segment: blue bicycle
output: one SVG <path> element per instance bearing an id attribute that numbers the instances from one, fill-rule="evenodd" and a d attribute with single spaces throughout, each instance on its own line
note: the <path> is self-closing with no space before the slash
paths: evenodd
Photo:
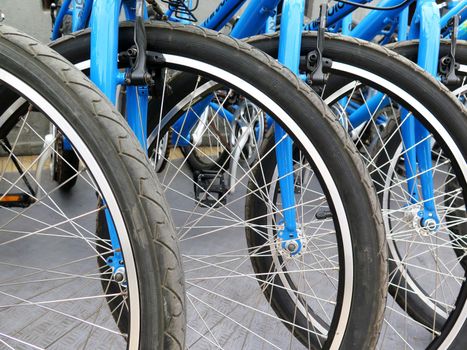
<path id="1" fill-rule="evenodd" d="M 430 95 L 416 77 L 408 77 L 410 70 L 404 70 L 405 79 L 398 78 L 402 71 L 392 62 L 384 63 L 383 55 L 370 55 L 371 50 L 362 43 L 353 45 L 343 39 L 327 37 L 320 42 L 312 35 L 304 35 L 301 47 L 300 75 L 304 76 L 312 70 L 311 80 L 316 89 L 331 106 L 356 143 L 372 174 L 384 211 L 391 257 L 390 291 L 394 299 L 387 309 L 385 335 L 380 341 L 382 346 L 391 346 L 395 341 L 417 347 L 440 346 L 446 338 L 451 342 L 464 323 L 465 315 L 453 311 L 463 308 L 465 286 L 457 281 L 465 279 L 465 265 L 466 250 L 465 227 L 466 220 L 464 199 L 460 194 L 465 188 L 458 174 L 465 174 L 465 156 L 459 158 L 457 171 L 451 166 L 452 158 L 447 156 L 449 146 L 440 146 L 445 138 L 428 133 L 412 115 L 422 115 L 427 105 L 435 116 L 449 124 L 454 123 L 442 116 L 445 106 L 434 92 Z M 465 62 L 465 56 L 460 55 L 464 44 L 451 41 L 439 42 L 439 34 L 456 13 L 464 17 L 466 2 L 459 2 L 440 20 L 438 11 L 431 1 L 420 1 L 414 14 L 408 43 L 395 45 L 396 49 L 404 47 L 407 54 L 434 75 L 439 75 L 455 92 L 461 101 L 465 101 L 465 66 L 458 64 Z M 391 18 L 397 27 L 399 18 L 399 38 L 407 27 L 407 6 L 387 11 L 372 11 L 350 34 L 368 39 L 380 35 Z M 296 45 L 292 33 L 300 24 L 281 20 L 282 35 L 249 39 L 250 43 L 273 56 L 280 55 L 283 37 Z M 252 27 L 256 22 L 249 20 L 257 10 L 251 4 L 230 33 L 234 36 L 241 37 L 265 30 L 262 26 Z M 210 17 L 202 25 L 217 28 L 216 19 L 227 17 L 231 13 L 227 4 L 221 4 L 217 11 L 220 17 Z M 401 85 L 420 101 L 419 107 L 407 102 L 403 95 L 393 96 Z M 348 13 L 338 11 L 345 4 L 339 4 L 328 12 L 328 23 L 342 19 Z M 379 4 L 384 7 L 396 6 L 400 2 L 393 1 Z M 393 81 L 393 85 L 386 88 L 380 84 L 384 79 Z M 333 70 L 343 60 L 350 68 Z M 328 74 L 327 80 L 321 81 L 318 68 Z M 417 331 L 423 334 L 416 341 L 412 334 Z M 458 344 L 464 344 L 465 339 L 459 335 Z M 218 157 L 206 157 L 217 164 Z M 446 324 L 451 324 L 443 334 L 441 331 Z M 256 6 L 263 8 L 269 8 L 263 3 Z M 464 153 L 465 145 L 460 144 L 460 150 Z M 249 134 L 254 135 L 256 130 L 252 127 Z M 317 26 L 317 22 L 312 22 L 308 27 Z M 287 51 L 296 51 L 292 45 Z M 285 17 L 292 22 L 290 13 Z M 375 62 L 367 62 L 370 56 Z M 420 35 L 419 42 L 414 39 Z"/>
<path id="2" fill-rule="evenodd" d="M 147 126 L 147 133 L 138 133 L 148 149 L 166 160 L 167 165 L 160 175 L 186 251 L 190 251 L 187 280 L 191 288 L 190 295 L 194 314 L 201 305 L 209 310 L 197 325 L 192 325 L 190 344 L 201 342 L 215 346 L 239 346 L 230 338 L 222 344 L 210 324 L 217 315 L 227 324 L 246 329 L 266 343 L 270 340 L 260 332 L 253 315 L 247 327 L 244 320 L 233 317 L 217 307 L 214 296 L 246 311 L 260 310 L 250 299 L 227 288 L 220 291 L 231 278 L 244 279 L 252 276 L 261 286 L 277 318 L 291 330 L 290 334 L 273 338 L 269 345 L 297 339 L 306 346 L 317 346 L 334 334 L 328 326 L 335 323 L 331 305 L 336 305 L 338 292 L 329 297 L 335 277 L 324 264 L 330 262 L 320 244 L 307 242 L 312 238 L 303 228 L 334 231 L 326 226 L 329 221 L 335 222 L 336 213 L 322 205 L 308 208 L 304 196 L 323 192 L 314 189 L 316 177 L 295 147 L 298 142 L 287 127 L 292 143 L 273 122 L 283 126 L 272 114 L 273 110 L 256 99 L 261 95 L 224 85 L 231 77 L 224 74 L 213 81 L 212 71 L 200 75 L 198 60 L 196 74 L 189 74 L 189 69 L 171 69 L 176 63 L 158 61 L 158 27 L 170 32 L 166 25 L 157 24 L 147 32 L 147 49 L 157 54 L 150 59 L 168 69 L 155 73 L 164 82 L 152 88 L 160 93 L 149 104 L 148 123 L 144 120 L 145 110 L 136 106 L 128 115 L 140 115 L 140 120 L 129 119 L 137 131 Z M 333 36 L 317 37 L 309 33 L 301 40 L 303 5 L 302 1 L 285 1 L 281 19 L 281 41 L 275 36 L 256 38 L 255 44 L 287 64 L 295 73 L 309 76 L 320 93 L 341 116 L 371 171 L 385 209 L 385 223 L 396 250 L 392 250 L 391 286 L 395 300 L 386 313 L 387 332 L 393 333 L 398 341 L 411 346 L 444 346 L 465 341 L 460 335 L 465 320 L 464 271 L 461 263 L 465 250 L 462 235 L 454 233 L 465 221 L 462 210 L 465 194 L 465 114 L 461 107 L 429 77 L 409 63 L 374 45 Z M 241 37 L 264 32 L 266 20 L 274 13 L 277 1 L 257 1 L 251 3 L 233 29 L 232 36 Z M 196 59 L 216 67 L 228 58 L 209 51 L 195 41 L 187 45 L 167 34 L 164 50 L 186 57 L 184 63 Z M 300 290 L 300 278 L 291 283 L 291 265 L 314 254 L 320 255 L 315 261 L 325 270 L 321 274 L 330 284 L 316 282 L 322 289 L 307 285 L 304 294 Z M 83 68 L 89 67 L 89 33 L 82 33 L 75 38 L 59 41 L 54 47 Z M 222 27 L 243 1 L 225 1 L 208 20 L 215 29 Z M 119 33 L 120 53 L 131 52 L 134 45 L 133 28 L 124 26 Z M 400 137 L 406 125 L 420 122 L 427 128 L 428 132 L 408 141 Z M 215 167 L 194 173 L 187 163 L 194 152 Z M 239 225 L 247 234 L 247 248 L 225 237 L 226 245 L 222 246 L 222 233 L 231 237 Z M 261 86 L 270 85 L 269 71 L 250 69 L 250 80 Z M 245 134 L 255 152 L 254 162 L 248 152 L 234 149 Z M 429 155 L 412 162 L 408 155 L 418 148 L 428 150 Z M 119 61 L 122 68 L 131 67 L 135 55 L 122 54 Z M 222 132 L 219 122 L 235 120 L 236 114 L 242 122 Z M 274 126 L 261 144 L 255 144 L 268 124 Z M 308 295 L 327 293 L 326 298 L 316 295 L 315 303 L 293 295 Z M 313 137 L 327 139 L 325 130 L 313 128 Z M 324 152 L 329 161 L 336 160 L 333 147 Z M 243 272 L 247 260 L 252 261 L 254 273 Z M 288 98 L 287 107 L 293 109 L 301 100 Z M 361 208 L 356 208 L 352 221 L 367 213 Z M 413 339 L 414 328 L 425 336 Z M 230 162 L 238 168 L 233 178 Z M 352 190 L 358 184 L 348 182 L 347 189 Z M 200 253 L 196 240 L 207 249 Z M 146 95 L 141 90 L 137 97 L 142 101 Z M 386 345 L 391 333 L 380 340 Z M 250 132 L 236 133 L 242 126 Z M 320 335 L 309 342 L 310 333 Z M 275 98 L 279 92 L 275 89 L 269 93 Z M 159 147 L 165 138 L 169 147 Z M 215 234 L 220 239 L 219 244 L 213 243 Z M 137 94 L 127 89 L 124 96 Z M 242 108 L 251 104 L 259 108 Z M 115 87 L 107 92 L 115 95 Z M 284 96 L 291 91 L 280 90 Z M 277 328 L 267 326 L 274 333 Z"/>
<path id="3" fill-rule="evenodd" d="M 78 70 L 51 49 L 27 35 L 0 23 L 0 145 L 1 149 L 0 192 L 0 348 L 5 349 L 83 348 L 142 349 L 163 348 L 165 319 L 181 319 L 179 328 L 174 320 L 171 336 L 183 343 L 184 309 L 183 273 L 177 243 L 164 198 L 157 189 L 158 185 L 142 150 L 128 126 L 124 125 L 119 114 L 101 92 Z M 67 164 L 75 184 L 72 189 L 63 189 L 67 184 L 58 184 L 51 175 L 51 155 Z M 112 242 L 96 234 L 96 220 L 106 215 L 115 232 Z M 67 141 L 80 161 L 80 167 L 73 168 L 62 156 L 60 138 Z M 171 291 L 172 299 L 163 299 L 166 289 Z M 55 137 L 49 131 L 49 126 L 56 130 Z"/>

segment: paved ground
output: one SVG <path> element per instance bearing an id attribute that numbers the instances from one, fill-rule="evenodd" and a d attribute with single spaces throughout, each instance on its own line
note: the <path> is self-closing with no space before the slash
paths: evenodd
<path id="1" fill-rule="evenodd" d="M 25 0 L 21 1 L 9 0 L 2 0 L 0 3 L 0 9 L 6 16 L 4 23 L 8 25 L 13 26 L 33 36 L 43 42 L 48 42 L 49 40 L 51 28 L 51 20 L 48 12 L 42 10 L 41 0 Z"/>
<path id="2" fill-rule="evenodd" d="M 0 238 L 0 282 L 2 286 L 0 296 L 0 340 L 9 340 L 1 336 L 2 331 L 49 349 L 80 349 L 86 346 L 92 349 L 96 339 L 106 339 L 107 349 L 116 349 L 122 341 L 108 334 L 78 323 L 60 312 L 92 322 L 107 320 L 109 329 L 114 327 L 107 305 L 102 298 L 100 304 L 94 300 L 74 301 L 49 305 L 53 310 L 43 308 L 49 304 L 30 307 L 4 307 L 10 304 L 17 304 L 20 298 L 41 302 L 58 298 L 73 299 L 103 293 L 99 281 L 88 278 L 98 273 L 96 259 L 90 247 L 81 240 L 71 239 L 68 233 L 78 229 L 80 233 L 87 237 L 95 231 L 95 217 L 91 215 L 79 218 L 80 214 L 97 207 L 95 194 L 81 178 L 69 194 L 57 190 L 43 202 L 53 208 L 52 199 L 68 218 L 74 218 L 73 225 L 65 223 L 44 231 L 45 235 L 27 236 L 31 223 L 28 218 L 34 218 L 34 228 L 41 229 L 38 219 L 51 225 L 63 221 L 62 216 L 44 207 L 34 208 L 28 212 L 26 218 L 7 224 L 14 216 L 14 212 L 1 207 L 0 224 L 2 234 Z M 181 246 L 183 256 L 188 296 L 188 345 L 193 349 L 215 349 L 218 341 L 226 349 L 269 349 L 259 337 L 264 337 L 281 349 L 302 349 L 301 345 L 290 334 L 284 325 L 276 319 L 257 282 L 252 278 L 229 279 L 216 277 L 230 274 L 231 270 L 246 276 L 254 274 L 249 259 L 243 260 L 242 255 L 247 249 L 244 226 L 240 225 L 225 228 L 215 234 L 202 237 L 203 232 L 226 221 L 221 217 L 230 215 L 227 211 L 221 210 L 212 214 L 199 223 L 199 228 L 188 230 Z M 186 221 L 182 213 L 193 210 L 193 185 L 181 176 L 175 179 L 168 194 L 168 201 L 177 208 L 179 214 L 174 217 L 175 224 L 182 232 Z M 244 217 L 244 203 L 236 200 L 242 197 L 240 184 L 237 193 L 228 198 L 230 211 L 239 217 Z M 383 349 L 397 349 L 401 344 L 396 334 L 386 327 L 384 332 L 388 332 Z M 424 343 L 429 337 L 429 333 L 419 330 L 410 334 L 414 348 L 419 349 L 416 342 Z M 308 281 L 319 296 L 326 296 L 326 292 L 319 289 L 327 287 L 322 281 L 314 279 Z M 56 186 L 45 172 L 43 186 L 47 189 Z M 393 315 L 392 322 L 402 331 L 403 319 Z M 161 180 L 168 181 L 175 173 L 168 168 L 169 173 L 161 175 Z M 85 279 L 65 278 L 68 274 L 89 276 Z M 16 349 L 31 349 L 16 343 L 9 342 Z M 207 210 L 198 208 L 195 215 L 203 215 Z M 2 244 L 18 237 L 24 237 L 14 243 Z M 252 313 L 247 307 L 253 307 L 263 312 Z M 219 269 L 210 269 L 203 273 L 204 268 L 216 265 Z M 246 332 L 244 326 L 251 328 L 255 333 Z M 47 283 L 40 282 L 51 278 L 58 278 Z M 395 306 L 394 312 L 404 312 Z M 0 350 L 8 349 L 0 343 Z M 212 296 L 212 290 L 221 294 Z M 393 306 L 393 301 L 389 297 L 388 303 Z M 62 264 L 73 260 L 74 264 Z M 194 241 L 189 238 L 199 235 Z M 19 288 L 26 285 L 32 288 Z"/>

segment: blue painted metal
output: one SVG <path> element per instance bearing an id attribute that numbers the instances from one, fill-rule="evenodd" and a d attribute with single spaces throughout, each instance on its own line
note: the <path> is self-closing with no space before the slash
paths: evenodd
<path id="1" fill-rule="evenodd" d="M 287 136 L 285 131 L 277 122 L 274 126 L 276 145 L 276 155 L 284 219 L 284 229 L 277 234 L 284 240 L 295 240 L 298 245 L 297 250 L 293 252 L 293 256 L 301 251 L 302 243 L 298 238 L 298 234 L 296 222 L 296 217 L 294 183 L 293 168 L 293 143 L 291 138 Z M 283 4 L 281 20 L 281 28 L 279 42 L 278 60 L 290 69 L 297 75 L 299 72 L 300 53 L 303 23 L 303 16 L 305 8 L 305 0 L 284 0 Z M 286 241 L 281 244 L 284 249 L 288 249 Z"/>
<path id="2" fill-rule="evenodd" d="M 243 38 L 257 34 L 265 27 L 268 18 L 275 15 L 277 6 L 280 0 L 258 0 L 256 1 L 251 1 L 245 10 L 237 23 L 233 29 L 230 35 L 235 38 Z M 284 16 L 281 16 L 281 28 L 283 22 Z"/>
<path id="3" fill-rule="evenodd" d="M 72 145 L 68 139 L 69 138 L 64 137 L 63 140 L 63 146 L 62 146 L 64 150 L 68 151 L 73 150 L 73 149 Z"/>
<path id="4" fill-rule="evenodd" d="M 72 32 L 74 32 L 86 28 L 88 22 L 92 7 L 93 0 L 73 0 L 72 13 Z"/>
<path id="5" fill-rule="evenodd" d="M 414 204 L 418 203 L 420 198 L 418 194 L 416 177 L 417 171 L 417 166 L 415 140 L 415 118 L 411 115 L 405 109 L 401 109 L 401 131 L 403 143 L 405 173 L 405 175 L 407 182 L 407 190 L 410 196 L 410 203 Z"/>
<path id="6" fill-rule="evenodd" d="M 459 25 L 458 32 L 458 39 L 461 40 L 467 40 L 467 21 L 465 21 Z"/>
<path id="7" fill-rule="evenodd" d="M 341 26 L 342 29 L 341 32 L 344 35 L 349 35 L 351 30 L 352 22 L 352 13 L 350 13 L 342 19 Z"/>
<path id="8" fill-rule="evenodd" d="M 188 111 L 173 124 L 172 144 L 178 146 L 189 146 L 191 141 L 191 133 L 194 127 L 199 120 L 199 118 L 203 112 L 210 104 L 213 96 L 210 94 L 190 108 L 190 110 Z"/>
<path id="9" fill-rule="evenodd" d="M 281 21 L 281 28 L 279 40 L 278 60 L 293 72 L 299 75 L 299 68 L 302 34 L 304 6 L 304 0 L 284 0 Z"/>
<path id="10" fill-rule="evenodd" d="M 128 123 L 138 139 L 143 148 L 143 149 L 147 149 L 147 120 L 148 98 L 148 86 L 128 86 L 126 92 L 126 114 Z"/>
<path id="11" fill-rule="evenodd" d="M 125 15 L 125 19 L 129 21 L 133 21 L 136 19 L 136 15 L 135 0 L 123 0 L 122 3 Z M 143 6 L 143 11 L 144 19 L 148 19 L 149 18 L 146 6 Z"/>
<path id="12" fill-rule="evenodd" d="M 444 28 L 452 17 L 457 14 L 463 10 L 465 10 L 464 13 L 466 13 L 467 12 L 465 9 L 467 6 L 467 0 L 463 0 L 461 1 L 460 1 L 446 13 L 442 16 L 440 23 L 441 28 Z M 465 15 L 463 16 L 467 15 L 467 14 L 463 14 Z"/>
<path id="13" fill-rule="evenodd" d="M 371 40 L 379 33 L 383 30 L 386 25 L 385 18 L 393 18 L 398 16 L 402 12 L 404 8 L 409 6 L 412 1 L 408 3 L 403 7 L 394 10 L 384 11 L 372 11 L 366 16 L 362 20 L 350 33 L 351 36 L 366 40 Z M 400 4 L 400 0 L 382 0 L 377 6 L 384 7 L 389 7 L 394 6 Z"/>
<path id="14" fill-rule="evenodd" d="M 122 0 L 122 4 L 125 15 L 126 20 L 133 21 L 136 19 L 136 15 L 135 0 Z"/>
<path id="15" fill-rule="evenodd" d="M 171 7 L 169 7 L 165 14 L 167 17 L 167 18 L 171 20 L 175 20 L 176 19 L 172 18 L 172 16 L 175 11 L 175 9 Z"/>
<path id="16" fill-rule="evenodd" d="M 341 32 L 343 19 L 341 20 L 340 20 L 331 26 L 327 26 L 327 27 L 326 31 L 332 33 L 337 33 Z"/>
<path id="17" fill-rule="evenodd" d="M 92 9 L 91 22 L 92 31 L 91 32 L 91 68 L 90 66 L 91 79 L 104 94 L 108 97 L 111 102 L 115 104 L 116 98 L 116 90 L 119 73 L 117 66 L 119 19 L 121 4 L 120 0 L 94 0 Z M 109 233 L 115 258 L 112 262 L 121 266 L 120 261 L 122 261 L 121 257 L 119 240 L 110 214 L 107 209 L 105 211 Z M 120 253 L 120 257 L 117 261 L 117 259 Z"/>
<path id="18" fill-rule="evenodd" d="M 349 121 L 351 125 L 355 127 L 360 125 L 365 122 L 369 121 L 375 115 L 377 111 L 388 106 L 390 103 L 390 101 L 385 94 L 379 92 L 374 95 L 368 99 L 365 104 L 361 105 L 353 112 L 349 116 Z"/>
<path id="19" fill-rule="evenodd" d="M 74 29 L 79 21 L 79 17 L 81 16 L 81 12 L 84 6 L 84 0 L 73 0 L 72 5 L 72 31 L 76 31 L 76 29 Z"/>
<path id="20" fill-rule="evenodd" d="M 447 8 L 450 9 L 454 8 L 460 1 L 456 0 L 450 0 L 450 1 L 448 0 L 447 3 Z"/>
<path id="21" fill-rule="evenodd" d="M 407 40 L 408 34 L 408 20 L 409 8 L 407 7 L 399 14 L 398 21 L 398 41 L 403 41 Z"/>
<path id="22" fill-rule="evenodd" d="M 78 26 L 78 30 L 81 30 L 85 28 L 89 25 L 90 18 L 92 10 L 93 2 L 95 0 L 85 0 L 85 3 L 84 8 L 82 12 L 82 16 L 80 20 L 81 21 L 79 25 Z"/>
<path id="23" fill-rule="evenodd" d="M 355 10 L 357 7 L 339 2 L 333 6 L 328 9 L 327 22 L 327 26 L 330 27 L 334 26 L 346 16 Z M 314 20 L 308 24 L 304 28 L 304 30 L 309 31 L 317 31 L 319 27 L 319 23 L 318 20 Z M 356 0 L 352 2 L 354 2 L 363 4 L 368 2 L 372 0 Z"/>
<path id="24" fill-rule="evenodd" d="M 277 13 L 273 14 L 275 15 L 269 17 L 266 24 L 266 29 L 265 33 L 273 33 L 276 31 L 277 17 Z"/>
<path id="25" fill-rule="evenodd" d="M 118 237 L 116 233 L 116 229 L 112 218 L 108 209 L 105 209 L 105 215 L 110 236 L 111 246 L 112 244 L 113 255 L 106 261 L 112 268 L 115 272 L 118 268 L 123 266 L 122 261 L 123 263 L 123 256 L 121 250 L 120 243 Z"/>
<path id="26" fill-rule="evenodd" d="M 119 0 L 94 0 L 91 21 L 91 26 L 93 30 L 91 32 L 91 68 L 90 66 L 91 79 L 97 86 L 109 99 L 114 104 L 116 100 L 116 92 L 118 72 L 117 63 L 119 23 L 119 18 L 121 3 Z"/>
<path id="27" fill-rule="evenodd" d="M 54 25 L 52 29 L 51 40 L 55 40 L 59 38 L 61 34 L 60 30 L 62 25 L 64 16 L 67 14 L 69 6 L 70 6 L 71 2 L 71 0 L 63 0 L 62 4 L 57 14 Z"/>
<path id="28" fill-rule="evenodd" d="M 435 2 L 428 0 L 419 0 L 411 27 L 419 20 L 419 50 L 417 64 L 436 78 L 438 70 L 438 62 L 440 42 L 440 30 L 441 30 L 439 10 Z M 423 203 L 422 226 L 427 219 L 434 219 L 438 225 L 439 219 L 436 210 L 434 199 L 434 190 L 433 175 L 431 170 L 432 166 L 431 149 L 431 140 L 429 131 L 417 120 L 415 120 L 415 131 L 416 153 L 420 180 L 422 187 Z M 410 33 L 408 37 L 412 38 Z"/>
<path id="29" fill-rule="evenodd" d="M 210 107 L 215 111 L 217 111 L 218 115 L 223 118 L 227 120 L 230 124 L 231 123 L 233 122 L 235 118 L 233 114 L 228 110 L 225 108 L 214 102 L 210 102 Z"/>
<path id="30" fill-rule="evenodd" d="M 379 42 L 380 45 L 384 45 L 390 42 L 391 42 L 393 34 L 394 34 L 396 29 L 398 26 L 398 18 L 399 16 L 395 17 L 387 17 L 384 19 L 384 23 L 385 27 L 379 34 L 383 36 L 383 37 Z"/>

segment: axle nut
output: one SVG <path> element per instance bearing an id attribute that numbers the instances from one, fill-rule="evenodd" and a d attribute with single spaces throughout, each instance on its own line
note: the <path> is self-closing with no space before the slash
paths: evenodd
<path id="1" fill-rule="evenodd" d="M 294 253 L 298 248 L 299 247 L 297 242 L 294 240 L 295 241 L 290 241 L 287 245 L 287 249 L 290 253 Z"/>

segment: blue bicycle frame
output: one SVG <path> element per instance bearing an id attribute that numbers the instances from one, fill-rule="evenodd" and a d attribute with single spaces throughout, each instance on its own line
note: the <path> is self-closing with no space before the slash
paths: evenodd
<path id="1" fill-rule="evenodd" d="M 408 7 L 411 2 L 407 3 L 405 7 L 387 11 L 372 11 L 353 29 L 346 33 L 351 36 L 367 40 L 371 40 L 383 32 L 388 23 L 392 23 L 392 34 L 397 24 L 399 41 L 409 39 L 419 39 L 419 51 L 417 64 L 436 77 L 438 61 L 441 29 L 445 27 L 453 16 L 461 13 L 461 21 L 465 19 L 467 0 L 458 1 L 441 19 L 436 3 L 431 0 L 418 0 L 416 10 L 410 26 L 410 32 L 407 34 L 408 20 Z M 433 176 L 431 170 L 431 145 L 427 140 L 429 133 L 414 117 L 403 110 L 402 115 L 402 136 L 406 154 L 404 158 L 411 204 L 422 201 L 423 209 L 418 212 L 423 226 L 431 219 L 438 225 L 439 221 L 434 201 L 433 182 Z M 362 106 L 349 115 L 349 120 L 352 125 L 358 125 L 368 120 L 376 109 L 382 109 L 390 103 L 388 99 L 382 100 L 384 94 L 378 93 L 367 101 L 367 105 Z M 355 7 L 339 3 L 329 9 L 328 13 L 327 24 L 331 26 L 344 22 L 348 15 Z M 377 6 L 384 7 L 392 7 L 399 4 L 401 0 L 382 0 Z M 462 22 L 459 32 L 460 39 L 466 36 L 466 23 Z M 419 174 L 423 198 L 419 198 L 417 187 L 417 174 Z M 319 22 L 313 21 L 306 28 L 316 30 Z M 357 0 L 357 2 L 366 3 L 366 0 Z"/>
<path id="2" fill-rule="evenodd" d="M 91 79 L 112 102 L 116 103 L 116 96 L 117 86 L 124 83 L 124 73 L 120 72 L 117 65 L 119 21 L 120 12 L 123 5 L 127 19 L 135 19 L 135 0 L 74 0 L 71 12 L 73 20 L 73 30 L 78 30 L 86 27 L 88 23 L 92 29 L 91 34 Z M 282 201 L 284 209 L 284 230 L 278 234 L 284 239 L 284 249 L 291 241 L 296 239 L 298 248 L 292 254 L 297 254 L 302 247 L 298 235 L 295 218 L 295 205 L 293 176 L 292 141 L 280 126 L 276 124 L 277 155 Z M 285 0 L 283 13 L 287 15 L 283 25 L 290 30 L 282 38 L 279 59 L 298 74 L 301 42 L 301 30 L 303 26 L 304 0 Z M 146 125 L 148 94 L 147 87 L 140 87 L 128 86 L 127 91 L 127 120 L 144 148 L 146 145 L 147 134 Z M 239 37 L 256 34 L 260 28 L 264 28 L 266 22 L 270 16 L 274 14 L 279 0 L 264 0 L 257 2 L 253 2 L 254 6 L 250 7 L 242 18 L 248 18 L 248 13 L 253 13 L 259 11 L 261 17 L 254 21 L 246 22 L 237 28 L 243 28 L 234 35 Z M 115 253 L 107 262 L 116 270 L 122 261 L 117 236 L 110 217 L 106 211 L 111 241 Z M 70 14 L 69 6 L 71 0 L 66 0 L 60 10 L 52 34 L 53 39 L 59 35 L 60 24 L 66 14 Z M 225 14 L 219 11 L 209 18 L 214 23 L 222 24 L 218 17 Z M 204 109 L 209 102 L 207 101 L 196 108 Z M 237 9 L 244 1 L 238 0 L 235 4 Z"/>
<path id="3" fill-rule="evenodd" d="M 135 0 L 64 0 L 52 32 L 52 40 L 59 36 L 60 24 L 66 14 L 72 14 L 72 30 L 78 30 L 90 25 L 93 29 L 91 33 L 91 78 L 104 93 L 114 102 L 117 85 L 124 83 L 124 74 L 117 70 L 118 34 L 119 15 L 123 5 L 127 19 L 134 19 Z M 408 6 L 389 11 L 371 11 L 354 29 L 350 30 L 351 12 L 355 10 L 355 6 L 339 3 L 329 9 L 327 21 L 328 26 L 342 27 L 344 33 L 357 37 L 369 40 L 381 33 L 390 21 L 393 27 L 397 26 L 400 39 L 420 39 L 420 51 L 418 64 L 436 76 L 440 29 L 447 24 L 448 20 L 465 8 L 467 0 L 459 1 L 441 20 L 435 3 L 431 0 L 418 0 L 415 14 L 412 21 L 410 33 L 407 34 Z M 423 198 L 433 198 L 433 180 L 429 168 L 431 160 L 429 143 L 424 140 L 428 134 L 427 130 L 415 120 L 413 116 L 404 116 L 403 131 L 403 140 L 407 151 L 406 165 L 409 189 L 412 196 L 412 203 L 420 200 L 416 188 L 417 164 L 421 180 Z M 295 240 L 299 243 L 295 217 L 295 205 L 293 175 L 292 143 L 280 126 L 275 124 L 276 152 L 280 179 L 281 197 L 284 209 L 284 231 L 279 233 L 284 240 Z M 285 0 L 283 5 L 279 46 L 279 60 L 297 74 L 301 43 L 302 28 L 316 30 L 319 22 L 315 21 L 303 27 L 304 0 Z M 275 17 L 278 0 L 258 0 L 250 2 L 230 34 L 234 37 L 242 38 L 265 32 L 272 24 L 271 18 Z M 127 91 L 127 119 L 142 145 L 146 147 L 146 118 L 148 91 L 146 87 L 128 86 Z M 247 0 L 222 0 L 216 10 L 203 22 L 202 26 L 216 30 L 221 30 Z M 189 133 L 196 120 L 195 116 L 205 109 L 211 102 L 208 97 L 195 106 L 195 113 L 184 115 L 174 126 L 182 137 L 181 143 L 189 144 L 190 137 Z M 424 208 L 420 214 L 423 221 L 429 218 L 439 222 L 433 200 L 423 200 Z M 354 126 L 366 121 L 372 117 L 366 106 L 364 110 L 358 107 L 350 116 L 350 121 Z M 383 95 L 379 94 L 368 101 L 371 110 L 385 107 L 389 102 L 388 98 L 381 101 Z M 379 6 L 386 7 L 398 5 L 401 0 L 382 0 Z M 464 35 L 465 26 L 462 22 L 460 35 Z M 356 0 L 356 2 L 365 3 L 369 0 Z M 71 11 L 68 9 L 73 1 Z"/>

